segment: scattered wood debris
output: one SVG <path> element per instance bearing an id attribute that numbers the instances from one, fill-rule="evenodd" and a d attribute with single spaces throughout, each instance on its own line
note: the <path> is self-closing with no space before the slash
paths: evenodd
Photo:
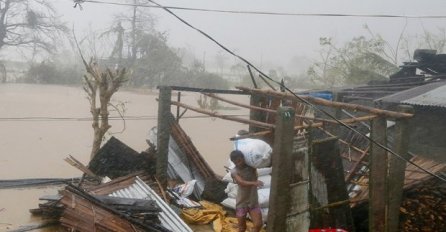
<path id="1" fill-rule="evenodd" d="M 410 232 L 425 231 L 427 232 L 432 231 L 443 231 L 446 227 L 446 185 L 444 184 L 436 183 L 431 181 L 430 183 L 424 183 L 405 194 L 405 197 L 400 208 L 401 218 L 400 224 L 401 226 L 401 231 L 405 232 L 412 231 Z"/>

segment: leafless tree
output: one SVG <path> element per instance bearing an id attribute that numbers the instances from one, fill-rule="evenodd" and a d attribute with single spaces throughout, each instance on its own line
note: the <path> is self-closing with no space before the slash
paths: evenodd
<path id="1" fill-rule="evenodd" d="M 59 19 L 51 1 L 47 0 L 0 0 L 0 49 L 7 47 L 27 47 L 34 50 L 38 49 L 50 52 L 55 50 L 58 39 L 61 35 L 63 33 L 67 32 L 67 28 Z"/>
<path id="2" fill-rule="evenodd" d="M 93 117 L 93 121 L 92 125 L 94 133 L 93 143 L 91 153 L 91 158 L 93 158 L 100 148 L 104 135 L 112 127 L 109 123 L 109 108 L 112 95 L 119 90 L 123 83 L 127 81 L 126 73 L 127 73 L 125 68 L 114 70 L 113 71 L 108 68 L 104 70 L 99 67 L 98 64 L 91 59 L 89 63 L 86 62 L 84 58 L 82 58 L 84 64 L 87 72 L 84 76 L 84 89 L 88 96 L 90 104 L 90 111 Z"/>

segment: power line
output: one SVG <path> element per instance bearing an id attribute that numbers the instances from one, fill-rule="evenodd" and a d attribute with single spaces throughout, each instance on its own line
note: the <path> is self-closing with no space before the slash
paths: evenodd
<path id="1" fill-rule="evenodd" d="M 62 121 L 93 121 L 92 117 L 34 117 L 30 116 L 32 117 L 0 117 L 0 122 L 9 121 L 17 122 L 24 121 L 24 122 L 29 121 L 39 121 L 43 122 Z M 122 118 L 117 116 L 113 116 L 109 117 L 109 120 L 113 121 L 120 120 L 130 121 L 147 120 L 157 120 L 158 118 L 157 116 L 147 115 L 145 116 L 125 116 Z M 211 118 L 216 118 L 211 116 L 205 115 L 198 115 L 196 116 L 184 116 L 180 118 L 183 119 L 190 119 Z M 250 115 L 242 114 L 227 114 L 224 116 L 242 117 L 246 117 Z"/>
<path id="2" fill-rule="evenodd" d="M 152 8 L 162 8 L 174 10 L 205 12 L 223 13 L 236 14 L 261 15 L 278 16 L 288 16 L 311 17 L 354 17 L 377 18 L 401 18 L 408 19 L 406 18 L 423 19 L 446 19 L 446 15 L 409 15 L 387 14 L 352 14 L 330 13 L 302 13 L 280 12 L 257 11 L 235 10 L 224 10 L 204 8 L 192 8 L 188 7 L 168 6 L 163 6 L 163 7 L 155 5 L 139 4 L 108 2 L 96 0 L 79 0 L 74 2 L 78 5 L 85 2 L 86 3 L 105 4 L 110 5 L 139 7 Z"/>
<path id="3" fill-rule="evenodd" d="M 266 78 L 279 86 L 285 90 L 304 103 L 310 106 L 316 110 L 324 114 L 346 128 L 362 136 L 372 143 L 383 149 L 398 158 L 412 165 L 426 173 L 445 182 L 446 182 L 446 179 L 422 167 L 410 160 L 398 154 L 389 148 L 371 138 L 365 134 L 361 132 L 341 121 L 323 109 L 318 107 L 310 102 L 304 99 L 296 94 L 282 83 L 273 79 L 264 73 L 250 62 L 249 61 L 233 52 L 219 42 L 209 35 L 201 30 L 195 27 L 174 13 L 169 9 L 159 4 L 152 0 L 146 0 L 162 8 L 170 14 L 188 26 L 195 30 L 215 43 L 224 50 L 235 57 L 236 57 L 242 61 L 246 64 L 250 66 Z"/>

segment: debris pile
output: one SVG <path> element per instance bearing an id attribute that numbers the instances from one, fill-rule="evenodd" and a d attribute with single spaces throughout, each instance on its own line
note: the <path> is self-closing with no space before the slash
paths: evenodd
<path id="1" fill-rule="evenodd" d="M 71 156 L 65 160 L 70 164 L 85 173 L 84 178 L 75 184 L 66 182 L 66 187 L 54 196 L 44 196 L 39 199 L 47 202 L 39 204 L 39 208 L 30 210 L 31 213 L 58 220 L 63 227 L 72 231 L 155 231 L 164 232 L 171 231 L 188 232 L 192 231 L 189 227 L 172 208 L 169 203 L 183 202 L 181 207 L 197 207 L 201 205 L 174 192 L 166 193 L 151 172 L 155 165 L 155 150 L 152 145 L 146 152 L 138 153 L 117 139 L 112 137 L 98 152 L 87 167 Z"/>
<path id="2" fill-rule="evenodd" d="M 424 184 L 413 189 L 405 194 L 405 197 L 400 208 L 401 218 L 401 231 L 409 231 L 413 232 L 422 231 L 443 231 L 446 226 L 446 185 L 438 183 L 431 183 L 429 184 Z"/>

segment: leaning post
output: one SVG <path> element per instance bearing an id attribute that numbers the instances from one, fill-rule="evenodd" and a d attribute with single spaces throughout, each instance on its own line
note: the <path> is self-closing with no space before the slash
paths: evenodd
<path id="1" fill-rule="evenodd" d="M 398 232 L 399 223 L 400 207 L 402 199 L 404 182 L 405 177 L 406 161 L 399 158 L 390 154 L 389 155 L 388 160 L 389 164 L 388 179 L 388 194 L 389 198 L 388 213 L 388 217 L 387 232 Z M 403 118 L 399 119 L 396 119 L 395 123 L 394 142 L 394 146 L 393 148 L 396 153 L 407 160 L 410 159 L 410 155 L 408 154 L 409 136 L 410 133 L 408 124 L 410 120 L 407 118 Z M 406 105 L 398 105 L 398 111 L 404 113 L 408 113 L 413 114 L 414 112 L 413 107 Z"/>
<path id="2" fill-rule="evenodd" d="M 265 122 L 265 113 L 257 110 L 250 109 L 250 120 Z M 257 94 L 253 93 L 250 97 L 250 105 L 253 106 L 262 107 L 262 103 L 264 100 L 264 96 Z M 262 130 L 264 128 L 260 128 L 253 125 L 249 125 L 249 132 L 252 133 L 258 132 Z"/>
<path id="3" fill-rule="evenodd" d="M 157 135 L 157 145 L 156 168 L 156 175 L 162 187 L 165 188 L 167 187 L 167 183 L 168 151 L 169 141 L 171 130 L 170 119 L 171 121 L 171 95 L 172 91 L 170 87 L 166 86 L 160 86 L 159 89 L 158 114 Z"/>
<path id="4" fill-rule="evenodd" d="M 369 166 L 370 169 L 369 174 L 369 231 L 374 231 L 385 232 L 387 223 L 386 218 L 387 213 L 386 208 L 387 203 L 386 188 L 388 166 L 387 159 L 387 151 L 372 142 L 370 142 L 371 152 L 370 151 Z M 386 126 L 386 118 L 382 117 L 378 117 L 372 120 L 371 135 L 371 139 L 382 145 L 387 146 Z"/>
<path id="5" fill-rule="evenodd" d="M 291 163 L 294 134 L 294 128 L 295 112 L 293 108 L 289 107 L 280 107 L 277 112 L 276 125 L 274 136 L 275 136 L 273 147 L 272 162 L 272 174 L 270 195 L 269 200 L 270 206 L 268 216 L 268 223 L 267 232 L 286 231 L 287 226 L 286 225 L 287 215 L 290 204 L 290 188 L 292 172 L 292 161 Z"/>

